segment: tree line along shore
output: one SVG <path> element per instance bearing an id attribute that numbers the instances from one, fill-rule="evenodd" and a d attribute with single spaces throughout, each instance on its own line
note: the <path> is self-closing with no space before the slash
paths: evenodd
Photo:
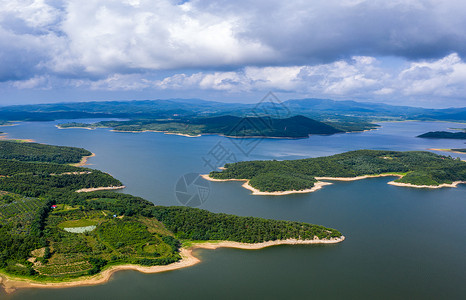
<path id="1" fill-rule="evenodd" d="M 466 181 L 466 163 L 457 158 L 421 151 L 409 151 L 405 152 L 374 150 L 357 150 L 330 156 L 295 160 L 275 161 L 248 161 L 226 164 L 222 171 L 213 171 L 205 178 L 211 180 L 241 180 L 246 181 L 245 187 L 250 189 L 257 194 L 281 194 L 289 192 L 312 191 L 313 186 L 322 187 L 322 182 L 318 180 L 356 180 L 370 177 L 389 176 L 399 176 L 392 184 L 403 186 L 422 187 L 434 187 L 455 186 L 459 183 Z"/>

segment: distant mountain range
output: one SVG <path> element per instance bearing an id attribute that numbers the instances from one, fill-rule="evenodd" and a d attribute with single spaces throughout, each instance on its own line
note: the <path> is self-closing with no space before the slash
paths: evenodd
<path id="1" fill-rule="evenodd" d="M 17 120 L 52 120 L 61 119 L 105 117 L 140 119 L 188 118 L 226 115 L 237 116 L 259 116 L 268 115 L 275 118 L 285 118 L 297 115 L 301 115 L 321 121 L 333 126 L 341 128 L 347 126 L 366 127 L 371 122 L 386 120 L 423 120 L 466 121 L 466 108 L 428 109 L 423 108 L 351 101 L 339 101 L 324 99 L 294 99 L 281 102 L 265 102 L 256 104 L 225 103 L 198 99 L 170 99 L 166 100 L 120 101 L 87 102 L 10 106 L 0 107 L 0 120 L 10 121 Z"/>

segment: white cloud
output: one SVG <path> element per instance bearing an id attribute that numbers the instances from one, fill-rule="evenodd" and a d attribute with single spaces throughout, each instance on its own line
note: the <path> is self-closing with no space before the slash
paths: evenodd
<path id="1" fill-rule="evenodd" d="M 35 88 L 42 89 L 51 89 L 51 86 L 49 82 L 49 78 L 46 76 L 36 76 L 34 77 L 26 80 L 20 81 L 16 81 L 12 83 L 12 86 L 19 89 L 31 89 Z"/>
<path id="2" fill-rule="evenodd" d="M 407 69 L 401 72 L 398 79 L 404 95 L 419 95 L 442 96 L 449 96 L 460 97 L 466 94 L 466 63 L 456 54 L 452 54 L 439 60 L 412 63 Z"/>
<path id="3" fill-rule="evenodd" d="M 274 90 L 319 97 L 388 99 L 392 97 L 453 97 L 464 99 L 466 76 L 465 64 L 462 58 L 466 56 L 466 6 L 462 0 L 439 1 L 435 0 L 324 0 L 306 1 L 258 0 L 253 2 L 242 0 L 192 0 L 187 2 L 170 0 L 89 0 L 84 2 L 76 0 L 0 0 L 0 82 L 18 89 L 38 89 L 68 86 L 81 89 L 118 91 L 145 90 L 223 91 L 235 93 Z M 388 57 L 398 57 L 406 63 L 404 70 L 384 65 Z"/>

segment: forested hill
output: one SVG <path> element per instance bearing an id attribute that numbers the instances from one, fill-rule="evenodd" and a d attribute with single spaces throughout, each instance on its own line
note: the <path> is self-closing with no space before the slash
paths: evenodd
<path id="1" fill-rule="evenodd" d="M 445 139 L 466 139 L 466 132 L 454 132 L 440 131 L 436 131 L 434 132 L 430 132 L 419 135 L 418 137 L 422 138 L 426 138 Z"/>
<path id="2" fill-rule="evenodd" d="M 300 190 L 311 188 L 316 181 L 315 177 L 353 177 L 365 175 L 376 175 L 386 173 L 399 173 L 405 176 L 395 181 L 417 185 L 429 185 L 433 186 L 456 181 L 466 181 L 466 162 L 457 159 L 428 152 L 413 151 L 405 152 L 370 150 L 358 150 L 330 156 L 297 160 L 273 161 L 251 161 L 226 164 L 223 171 L 214 171 L 210 173 L 210 177 L 218 179 L 248 179 L 251 186 L 265 192 Z"/>
<path id="3" fill-rule="evenodd" d="M 251 243 L 291 238 L 298 239 L 329 239 L 341 237 L 341 233 L 336 230 L 306 223 L 270 220 L 213 213 L 187 207 L 161 207 L 139 197 L 111 191 L 75 192 L 83 188 L 109 186 L 122 186 L 120 181 L 101 171 L 55 163 L 31 161 L 36 159 L 27 155 L 28 148 L 17 147 L 13 144 L 6 144 L 8 148 L 0 148 L 0 154 L 15 159 L 0 159 L 0 272 L 44 282 L 63 281 L 100 272 L 106 266 L 126 264 L 137 264 L 145 266 L 164 265 L 181 260 L 179 252 L 181 241 L 198 240 L 225 240 Z M 46 158 L 56 162 L 68 161 L 67 148 L 41 145 L 46 153 Z M 87 153 L 76 150 L 78 156 Z M 33 144 L 29 144 L 30 149 L 35 149 Z"/>
<path id="4" fill-rule="evenodd" d="M 80 148 L 60 146 L 52 146 L 43 144 L 26 142 L 6 141 L 0 141 L 0 159 L 12 159 L 22 161 L 26 161 L 47 162 L 63 164 L 70 163 L 79 163 L 83 157 L 93 154 L 87 150 Z"/>
<path id="5" fill-rule="evenodd" d="M 343 131 L 327 124 L 300 115 L 288 118 L 281 119 L 277 119 L 265 117 L 239 117 L 227 115 L 223 116 L 204 118 L 181 119 L 161 120 L 141 120 L 119 121 L 105 121 L 92 124 L 75 123 L 59 124 L 61 128 L 84 127 L 96 128 L 99 127 L 109 127 L 119 131 L 159 131 L 189 135 L 210 134 L 216 134 L 234 137 L 257 137 L 298 138 L 305 138 L 312 134 L 331 134 L 338 133 Z"/>

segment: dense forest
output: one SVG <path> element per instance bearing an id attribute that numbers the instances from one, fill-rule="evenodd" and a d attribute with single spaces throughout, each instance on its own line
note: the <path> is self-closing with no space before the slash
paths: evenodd
<path id="1" fill-rule="evenodd" d="M 422 138 L 426 138 L 445 139 L 466 139 L 466 132 L 454 132 L 440 131 L 436 131 L 434 132 L 429 132 L 419 135 L 418 137 Z"/>
<path id="2" fill-rule="evenodd" d="M 343 131 L 332 126 L 303 116 L 296 116 L 282 119 L 263 117 L 239 117 L 226 115 L 217 117 L 184 119 L 156 120 L 105 121 L 92 124 L 80 123 L 70 123 L 60 124 L 61 128 L 85 127 L 90 128 L 108 127 L 118 131 L 158 131 L 191 135 L 208 134 L 217 134 L 235 137 L 248 137 L 253 136 L 268 137 L 291 138 L 305 138 L 312 134 L 331 134 L 338 133 Z"/>
<path id="3" fill-rule="evenodd" d="M 156 206 L 153 210 L 153 215 L 165 225 L 180 238 L 192 240 L 226 240 L 249 243 L 253 243 L 291 238 L 308 239 L 312 239 L 316 236 L 322 239 L 327 239 L 335 237 L 340 237 L 341 233 L 336 230 L 300 222 L 278 221 L 252 217 L 242 217 L 221 213 L 214 213 L 204 210 L 186 207 L 168 207 Z"/>
<path id="4" fill-rule="evenodd" d="M 52 146 L 43 144 L 35 143 L 8 141 L 0 141 L 0 159 L 12 159 L 22 161 L 26 161 L 49 162 L 62 164 L 69 163 L 79 163 L 82 157 L 91 155 L 92 153 L 84 149 L 71 147 L 57 146 Z"/>
<path id="5" fill-rule="evenodd" d="M 274 161 L 247 161 L 224 165 L 226 170 L 210 172 L 210 177 L 218 179 L 243 179 L 250 180 L 250 185 L 262 191 L 272 192 L 277 191 L 300 190 L 312 187 L 316 181 L 315 177 L 352 177 L 366 175 L 374 175 L 386 173 L 399 173 L 405 175 L 401 178 L 396 180 L 397 182 L 408 183 L 416 185 L 438 185 L 455 181 L 466 181 L 466 162 L 447 156 L 442 156 L 429 152 L 413 151 L 405 152 L 370 150 L 358 150 L 330 156 L 296 160 Z"/>
<path id="6" fill-rule="evenodd" d="M 37 156 L 24 154 L 28 146 L 34 148 L 35 144 L 18 147 L 7 145 L 9 153 L 0 152 L 10 159 L 0 159 L 0 272 L 42 281 L 61 281 L 76 277 L 98 273 L 106 266 L 131 263 L 147 266 L 170 264 L 180 259 L 179 249 L 183 241 L 196 240 L 225 240 L 247 242 L 258 242 L 288 238 L 304 239 L 341 237 L 341 233 L 335 230 L 311 224 L 287 221 L 278 221 L 211 213 L 207 211 L 186 207 L 159 207 L 148 201 L 131 195 L 109 191 L 100 191 L 76 193 L 79 188 L 122 185 L 117 179 L 101 171 L 67 165 L 70 157 L 62 147 L 47 146 L 41 159 L 54 162 L 37 162 Z M 69 151 L 79 159 L 88 152 L 70 147 Z"/>

